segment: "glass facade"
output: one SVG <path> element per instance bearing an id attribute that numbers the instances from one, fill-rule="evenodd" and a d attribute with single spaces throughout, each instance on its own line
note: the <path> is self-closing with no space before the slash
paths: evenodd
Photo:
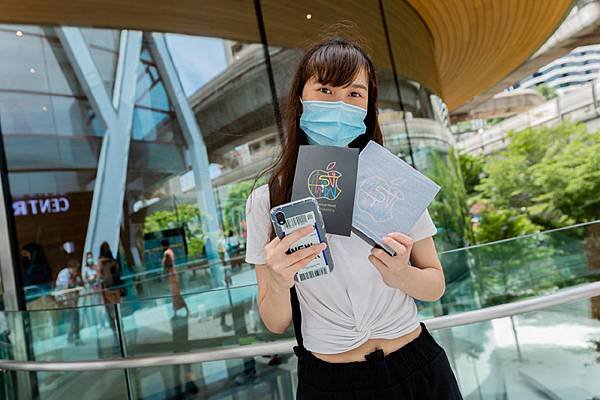
<path id="1" fill-rule="evenodd" d="M 281 138 L 285 134 L 282 120 L 291 78 L 304 46 L 318 38 L 324 27 L 335 24 L 363 37 L 374 61 L 378 78 L 380 122 L 386 147 L 443 186 L 429 210 L 438 229 L 435 239 L 446 274 L 446 294 L 439 302 L 417 303 L 422 318 L 467 311 L 527 297 L 534 290 L 548 290 L 590 280 L 582 238 L 590 227 L 467 249 L 470 233 L 466 219 L 465 194 L 448 125 L 448 109 L 430 87 L 437 86 L 435 70 L 425 83 L 404 78 L 416 66 L 404 61 L 420 50 L 385 20 L 388 14 L 397 15 L 396 23 L 412 24 L 418 17 L 401 2 L 365 1 L 357 11 L 334 7 L 329 14 L 297 16 L 303 22 L 289 27 L 276 17 L 282 12 L 278 1 L 261 0 L 262 15 L 245 27 L 240 37 L 188 37 L 158 33 L 70 27 L 0 25 L 0 52 L 5 56 L 0 66 L 0 131 L 6 163 L 0 167 L 8 183 L 8 213 L 16 229 L 7 231 L 16 245 L 15 265 L 1 265 L 3 286 L 13 278 L 18 293 L 4 292 L 5 304 L 21 304 L 21 309 L 6 307 L 4 314 L 10 333 L 0 332 L 11 339 L 0 358 L 36 361 L 100 360 L 154 354 L 174 354 L 293 338 L 292 327 L 282 336 L 273 334 L 262 324 L 258 311 L 255 270 L 244 261 L 246 234 L 245 205 L 256 176 L 272 163 L 281 150 Z M 204 398 L 288 398 L 296 386 L 293 356 L 285 355 L 222 360 L 194 364 L 82 373 L 46 371 L 1 374 L 0 388 L 8 399 L 52 398 L 56 396 L 95 398 L 176 398 L 199 391 Z M 465 358 L 462 343 L 492 351 L 496 344 L 480 338 L 490 326 L 440 331 L 456 370 L 478 367 L 479 359 Z M 65 282 L 61 271 L 79 264 L 82 282 Z M 464 373 L 460 385 L 472 396 L 482 384 L 470 382 Z M 243 15 L 255 16 L 254 3 L 245 2 L 235 5 Z M 166 261 L 162 242 L 166 239 L 173 253 L 173 265 Z M 112 284 L 103 286 L 97 275 L 109 276 Z M 501 392 L 502 386 L 484 386 L 491 393 Z M 567 265 L 549 273 L 548 265 Z M 597 297 L 590 307 L 598 313 Z M 107 257 L 107 242 L 115 261 Z M 20 302 L 6 301 L 13 294 Z M 86 266 L 88 251 L 93 262 Z"/>
<path id="2" fill-rule="evenodd" d="M 128 301 L 172 295 L 174 290 L 186 293 L 225 286 L 232 273 L 244 282 L 254 283 L 254 271 L 243 263 L 245 235 L 245 202 L 257 174 L 271 164 L 280 150 L 281 116 L 293 72 L 304 46 L 311 38 L 296 38 L 283 44 L 276 34 L 268 45 L 261 40 L 258 25 L 246 31 L 244 42 L 215 37 L 195 37 L 202 57 L 210 61 L 197 74 L 197 89 L 185 93 L 167 45 L 173 36 L 143 33 L 137 44 L 127 35 L 117 30 L 3 25 L 0 29 L 0 47 L 8 60 L 0 65 L 0 118 L 19 257 L 15 266 L 18 288 L 30 310 L 58 307 L 53 292 L 58 274 L 72 258 L 81 262 L 88 251 L 98 258 L 102 241 L 107 241 L 120 267 L 124 299 Z M 468 243 L 469 232 L 464 213 L 464 194 L 443 102 L 422 84 L 398 76 L 394 67 L 409 49 L 402 46 L 387 47 L 388 41 L 401 40 L 393 28 L 387 32 L 383 14 L 360 16 L 353 11 L 347 15 L 339 12 L 326 23 L 352 21 L 354 32 L 367 39 L 365 45 L 372 53 L 378 75 L 380 119 L 385 146 L 442 185 L 442 190 L 429 210 L 439 230 L 435 238 L 440 251 L 461 247 Z M 168 238 L 174 251 L 178 279 L 177 288 L 164 279 L 161 240 Z M 265 37 L 274 29 L 281 34 L 276 2 L 264 1 L 263 6 Z M 315 18 L 310 23 L 317 27 L 325 23 Z M 131 110 L 127 113 L 128 89 L 131 97 Z"/>

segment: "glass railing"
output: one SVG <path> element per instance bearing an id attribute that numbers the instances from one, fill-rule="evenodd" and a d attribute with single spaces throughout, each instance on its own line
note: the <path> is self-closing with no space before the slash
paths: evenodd
<path id="1" fill-rule="evenodd" d="M 446 352 L 456 376 L 464 398 L 473 400 L 500 399 L 512 400 L 569 399 L 594 400 L 600 393 L 600 320 L 600 296 L 509 317 L 433 331 L 433 335 Z M 297 382 L 296 371 L 296 358 L 292 353 L 269 357 L 264 356 L 209 362 L 184 366 L 169 366 L 138 369 L 130 371 L 138 391 L 134 398 L 169 398 L 178 394 L 189 396 L 199 392 L 201 398 L 236 399 L 294 399 Z M 163 377 L 158 385 L 156 377 Z"/>
<path id="2" fill-rule="evenodd" d="M 440 302 L 419 305 L 423 316 L 435 316 L 470 310 L 550 292 L 582 282 L 598 280 L 600 276 L 600 221 L 578 225 L 440 253 L 440 258 L 444 267 L 447 290 Z M 177 265 L 178 289 L 184 296 L 257 284 L 253 266 L 242 262 L 243 254 L 223 263 L 219 261 L 196 260 Z M 168 275 L 157 268 L 135 274 L 124 274 L 122 303 L 138 303 L 170 296 L 173 289 Z M 40 288 L 29 288 L 28 309 L 48 309 L 60 307 L 50 287 Z M 82 306 L 96 303 L 97 292 L 81 291 L 77 305 Z"/>
<path id="3" fill-rule="evenodd" d="M 257 289 L 253 267 L 246 264 L 233 268 L 219 264 L 178 267 L 179 284 L 174 286 L 168 276 L 161 274 L 126 284 L 127 292 L 121 304 L 91 305 L 98 300 L 98 293 L 80 293 L 76 308 L 58 308 L 51 296 L 37 298 L 39 310 L 24 312 L 5 312 L 9 334 L 10 345 L 5 345 L 5 358 L 34 361 L 52 361 L 104 359 L 155 354 L 170 354 L 265 342 L 294 337 L 291 327 L 284 335 L 274 335 L 265 328 L 260 319 L 256 302 Z M 600 279 L 599 223 L 593 223 L 447 252 L 441 254 L 447 282 L 446 295 L 438 302 L 418 304 L 422 319 L 452 314 L 554 292 L 563 287 Z M 69 377 L 66 373 L 40 372 L 34 375 L 37 390 L 54 392 L 60 381 Z M 97 374 L 105 379 L 123 379 L 131 384 L 132 376 L 118 377 L 110 371 Z M 218 373 L 214 368 L 204 373 Z M 117 386 L 107 385 L 106 391 Z"/>
<path id="4" fill-rule="evenodd" d="M 570 301 L 547 303 L 553 306 L 539 306 L 534 310 L 458 326 L 439 328 L 441 318 L 430 321 L 432 333 L 447 353 L 464 397 L 470 399 L 596 399 L 600 391 L 600 307 L 600 295 Z M 294 399 L 297 382 L 295 355 L 285 351 L 277 355 L 231 358 L 207 362 L 186 364 L 169 363 L 148 365 L 143 368 L 104 370 L 81 372 L 42 372 L 6 371 L 0 375 L 4 398 L 21 400 L 33 398 L 138 399 L 206 398 L 211 399 Z M 151 330 L 157 331 L 159 346 L 168 337 L 177 342 L 176 353 L 199 351 L 191 342 L 211 337 L 210 332 L 193 333 L 192 323 L 185 330 L 182 316 L 170 320 L 156 321 L 141 331 L 135 332 L 125 328 L 126 348 L 140 354 L 152 349 L 136 348 L 131 341 L 145 336 L 150 346 Z M 37 360 L 77 360 L 103 356 L 120 359 L 118 352 L 124 350 L 108 337 L 96 342 L 82 333 L 83 344 L 71 344 L 67 341 L 57 342 L 36 355 Z M 220 331 L 220 322 L 217 317 L 213 322 L 215 332 L 222 339 L 212 348 L 232 348 L 244 344 Z M 3 336 L 2 350 L 5 357 L 13 357 L 11 344 Z M 593 293 L 599 294 L 600 287 L 594 282 Z M 489 312 L 487 308 L 476 313 Z"/>
<path id="5" fill-rule="evenodd" d="M 13 339 L 27 343 L 27 351 L 23 351 L 20 359 L 45 360 L 94 355 L 98 358 L 111 357 L 118 353 L 137 355 L 178 352 L 185 348 L 201 349 L 224 345 L 271 341 L 283 337 L 270 333 L 260 321 L 256 301 L 257 291 L 254 268 L 246 263 L 237 268 L 225 267 L 219 283 L 215 284 L 209 267 L 201 269 L 182 269 L 178 271 L 179 284 L 174 285 L 168 276 L 161 276 L 143 289 L 146 293 L 152 290 L 161 296 L 147 297 L 136 296 L 136 284 L 127 288 L 128 293 L 120 305 L 81 305 L 98 302 L 102 297 L 97 293 L 82 293 L 74 304 L 79 304 L 78 309 L 57 308 L 53 298 L 47 297 L 37 305 L 43 309 L 21 313 L 7 312 L 7 319 L 22 327 L 23 341 L 13 328 Z M 421 317 L 426 318 L 457 313 L 552 292 L 566 286 L 599 279 L 600 271 L 597 267 L 600 262 L 599 239 L 593 234 L 600 229 L 600 224 L 595 223 L 447 252 L 441 254 L 447 282 L 446 293 L 440 301 L 429 303 L 418 302 Z M 291 327 L 284 337 L 293 337 Z"/>
<path id="6" fill-rule="evenodd" d="M 563 228 L 444 252 L 440 254 L 446 279 L 446 291 L 440 302 L 421 304 L 420 311 L 422 316 L 436 316 L 471 310 L 498 304 L 502 304 L 529 297 L 553 292 L 559 289 L 582 283 L 600 280 L 600 221 Z"/>
<path id="7" fill-rule="evenodd" d="M 433 335 L 447 352 L 463 393 L 473 399 L 494 399 L 498 398 L 513 399 L 593 399 L 600 394 L 600 347 L 600 297 L 598 296 L 512 316 L 438 331 Z"/>

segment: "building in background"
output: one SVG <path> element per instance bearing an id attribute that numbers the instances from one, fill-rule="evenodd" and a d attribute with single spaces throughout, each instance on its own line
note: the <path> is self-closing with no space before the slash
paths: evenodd
<path id="1" fill-rule="evenodd" d="M 545 66 L 536 71 L 531 75 L 513 85 L 512 89 L 523 88 L 530 88 L 541 85 L 545 85 L 556 90 L 559 94 L 565 91 L 566 88 L 572 88 L 591 81 L 598 78 L 598 73 L 600 70 L 600 45 L 596 44 L 576 48 L 567 55 L 556 59 Z"/>

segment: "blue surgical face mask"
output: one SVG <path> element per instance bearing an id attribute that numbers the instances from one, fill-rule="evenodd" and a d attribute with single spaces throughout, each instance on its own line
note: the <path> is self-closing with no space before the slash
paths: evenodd
<path id="1" fill-rule="evenodd" d="M 332 102 L 328 101 L 302 101 L 303 107 L 303 112 L 300 119 L 300 127 L 307 134 L 309 144 L 330 145 L 344 147 L 366 131 L 366 127 L 364 120 L 367 114 L 367 110 L 360 107 L 351 105 L 341 101 Z"/>

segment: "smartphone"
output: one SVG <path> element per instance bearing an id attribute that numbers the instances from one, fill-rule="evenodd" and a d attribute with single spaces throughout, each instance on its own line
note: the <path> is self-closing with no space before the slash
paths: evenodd
<path id="1" fill-rule="evenodd" d="M 274 207 L 270 210 L 271 219 L 276 235 L 281 239 L 298 229 L 310 225 L 315 227 L 314 231 L 293 244 L 285 253 L 289 254 L 309 246 L 327 242 L 325 227 L 318 203 L 313 197 L 307 197 Z M 329 248 L 329 245 L 302 269 L 295 274 L 294 279 L 299 282 L 301 282 L 332 273 L 333 268 L 333 262 Z"/>

